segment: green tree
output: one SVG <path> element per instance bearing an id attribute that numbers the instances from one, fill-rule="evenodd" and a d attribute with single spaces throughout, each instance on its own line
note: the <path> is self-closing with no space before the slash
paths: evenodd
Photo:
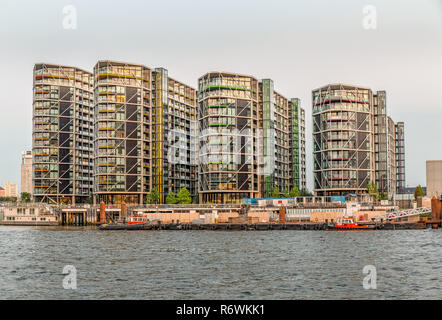
<path id="1" fill-rule="evenodd" d="M 379 200 L 388 200 L 388 196 L 385 192 L 381 192 L 379 195 Z"/>
<path id="2" fill-rule="evenodd" d="M 310 192 L 309 191 L 309 190 L 305 188 L 301 189 L 299 196 L 307 197 L 311 197 L 314 195 Z"/>
<path id="3" fill-rule="evenodd" d="M 274 186 L 273 191 L 271 197 L 274 198 L 279 198 L 280 196 L 280 192 L 277 186 Z"/>
<path id="4" fill-rule="evenodd" d="M 86 203 L 92 205 L 93 203 L 93 195 L 89 195 L 89 196 L 86 201 Z"/>
<path id="5" fill-rule="evenodd" d="M 192 203 L 192 199 L 190 193 L 187 189 L 188 188 L 182 187 L 184 188 L 181 188 L 177 196 L 178 203 L 181 204 L 190 204 Z"/>
<path id="6" fill-rule="evenodd" d="M 371 181 L 367 186 L 367 190 L 368 194 L 372 195 L 374 201 L 377 201 L 379 197 L 378 190 L 376 183 L 373 181 Z"/>
<path id="7" fill-rule="evenodd" d="M 297 186 L 295 185 L 291 190 L 289 194 L 290 199 L 291 198 L 295 198 L 299 196 L 300 194 L 300 192 Z"/>
<path id="8" fill-rule="evenodd" d="M 0 200 L 0 202 L 13 202 L 13 203 L 17 202 L 17 197 L 1 197 Z"/>
<path id="9" fill-rule="evenodd" d="M 282 193 L 282 197 L 287 198 L 289 198 L 289 193 L 287 189 L 284 189 Z"/>
<path id="10" fill-rule="evenodd" d="M 150 193 L 146 196 L 146 202 L 149 204 L 158 204 L 160 196 L 158 191 L 157 188 L 153 188 Z"/>
<path id="11" fill-rule="evenodd" d="M 425 194 L 422 187 L 420 186 L 422 185 L 418 185 L 415 190 L 414 193 L 414 197 L 416 201 L 418 197 L 422 197 L 426 195 Z"/>
<path id="12" fill-rule="evenodd" d="M 27 203 L 31 202 L 31 194 L 27 192 L 22 192 L 21 195 L 21 202 Z"/>
<path id="13" fill-rule="evenodd" d="M 166 200 L 166 204 L 175 204 L 177 203 L 177 199 L 175 193 L 172 191 L 167 195 Z"/>

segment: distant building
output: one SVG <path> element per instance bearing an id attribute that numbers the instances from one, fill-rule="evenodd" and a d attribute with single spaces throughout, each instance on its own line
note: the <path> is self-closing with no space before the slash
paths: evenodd
<path id="1" fill-rule="evenodd" d="M 427 160 L 426 163 L 426 186 L 427 190 L 426 194 L 429 198 L 434 196 L 439 197 L 442 195 L 442 160 Z"/>
<path id="2" fill-rule="evenodd" d="M 4 188 L 0 186 L 0 198 L 5 197 L 5 189 Z"/>
<path id="3" fill-rule="evenodd" d="M 5 197 L 18 197 L 18 189 L 17 184 L 15 184 L 11 182 L 6 182 L 5 187 Z"/>
<path id="4" fill-rule="evenodd" d="M 21 186 L 20 190 L 22 193 L 25 192 L 32 194 L 33 193 L 32 186 L 32 151 L 25 151 L 23 152 L 22 152 L 21 173 Z"/>

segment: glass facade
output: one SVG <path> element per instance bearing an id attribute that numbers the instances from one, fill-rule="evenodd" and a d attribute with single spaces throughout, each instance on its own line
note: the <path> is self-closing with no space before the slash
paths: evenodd
<path id="1" fill-rule="evenodd" d="M 107 203 L 119 203 L 123 201 L 127 203 L 142 203 L 144 190 L 150 190 L 151 178 L 151 152 L 150 148 L 151 134 L 150 126 L 151 104 L 151 81 L 152 73 L 150 69 L 140 65 L 135 65 L 106 61 L 99 61 L 94 68 L 95 118 L 95 139 L 94 143 L 95 155 L 94 178 L 95 176 L 94 191 L 98 202 L 103 200 Z"/>
<path id="2" fill-rule="evenodd" d="M 270 197 L 276 185 L 280 191 L 289 191 L 292 186 L 300 181 L 294 178 L 294 171 L 301 171 L 300 162 L 301 153 L 295 158 L 291 151 L 295 143 L 299 149 L 300 112 L 293 113 L 292 101 L 285 98 L 274 90 L 273 81 L 267 78 L 260 82 L 254 77 L 232 73 L 210 72 L 199 79 L 199 174 L 200 203 L 239 203 L 245 198 Z M 293 126 L 296 119 L 296 132 Z M 305 166 L 303 172 L 305 177 Z"/>
<path id="3" fill-rule="evenodd" d="M 32 151 L 33 155 L 32 178 L 35 201 L 39 202 L 75 204 L 87 202 L 92 193 L 93 145 L 93 107 L 92 74 L 77 68 L 65 66 L 46 64 L 41 63 L 34 66 L 33 81 L 33 144 Z"/>
<path id="4" fill-rule="evenodd" d="M 397 173 L 396 182 L 396 193 L 400 194 L 404 194 L 406 186 L 405 179 L 405 155 L 404 132 L 404 122 L 398 122 L 395 126 L 396 153 L 396 175 Z"/>
<path id="5" fill-rule="evenodd" d="M 341 195 L 349 193 L 364 193 L 368 183 L 374 179 L 373 124 L 373 96 L 371 90 L 364 88 L 338 84 L 323 87 L 312 92 L 313 103 L 313 138 L 314 178 L 315 192 L 319 195 Z"/>
<path id="6" fill-rule="evenodd" d="M 351 193 L 366 193 L 368 183 L 372 181 L 376 183 L 379 193 L 385 193 L 391 200 L 397 191 L 400 179 L 405 185 L 405 178 L 401 168 L 403 155 L 403 136 L 399 139 L 401 130 L 387 114 L 386 91 L 378 91 L 374 94 L 367 88 L 338 84 L 323 87 L 312 92 L 313 101 L 314 179 L 316 195 L 345 195 Z"/>
<path id="7" fill-rule="evenodd" d="M 97 201 L 103 200 L 108 203 L 145 203 L 147 194 L 155 187 L 160 192 L 160 202 L 164 203 L 167 193 L 171 191 L 178 192 L 181 187 L 185 187 L 196 197 L 196 165 L 192 159 L 191 150 L 195 148 L 192 137 L 195 133 L 196 111 L 196 94 L 195 90 L 168 77 L 168 70 L 160 68 L 153 70 L 145 66 L 109 61 L 99 61 L 94 69 L 95 89 L 95 128 L 96 132 L 95 145 L 95 178 L 94 191 L 97 196 Z"/>
<path id="8" fill-rule="evenodd" d="M 252 77 L 225 73 L 209 73 L 199 79 L 199 181 L 200 203 L 232 203 L 239 202 L 244 198 L 256 198 L 260 192 L 260 188 L 258 176 L 258 147 L 256 131 L 259 127 L 258 90 L 258 81 Z"/>

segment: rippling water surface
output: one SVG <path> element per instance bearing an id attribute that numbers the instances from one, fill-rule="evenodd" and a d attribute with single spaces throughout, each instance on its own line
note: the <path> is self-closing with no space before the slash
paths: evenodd
<path id="1" fill-rule="evenodd" d="M 244 231 L 240 232 L 206 231 L 102 231 L 92 228 L 22 227 L 0 226 L 0 299 L 385 299 L 440 299 L 442 295 L 442 230 L 367 231 L 360 232 L 294 231 Z M 362 271 L 365 265 L 375 265 L 377 272 L 377 290 L 363 290 L 362 280 L 366 276 Z M 64 265 L 74 265 L 77 271 L 77 290 L 63 290 Z"/>

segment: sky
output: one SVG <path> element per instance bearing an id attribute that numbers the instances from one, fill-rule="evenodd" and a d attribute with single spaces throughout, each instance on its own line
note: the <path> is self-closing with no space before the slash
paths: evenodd
<path id="1" fill-rule="evenodd" d="M 226 71 L 273 79 L 276 90 L 288 98 L 299 97 L 306 112 L 307 136 L 307 187 L 313 189 L 311 90 L 329 83 L 344 83 L 369 87 L 374 91 L 383 90 L 387 91 L 387 109 L 393 120 L 405 122 L 406 182 L 409 187 L 426 184 L 425 160 L 442 159 L 440 143 L 442 139 L 442 0 L 393 0 L 389 1 L 327 0 L 284 1 L 280 0 L 202 0 L 124 1 L 2 0 L 0 4 L 0 157 L 0 186 L 7 181 L 20 182 L 21 151 L 32 149 L 32 72 L 34 63 L 44 62 L 75 66 L 91 71 L 97 60 L 106 59 L 143 64 L 149 67 L 165 67 L 173 78 L 196 87 L 198 78 L 209 71 Z M 63 8 L 70 5 L 75 8 L 77 20 L 76 29 L 67 29 L 63 27 L 69 13 L 63 12 Z M 376 29 L 365 29 L 368 13 L 363 10 L 368 4 L 376 9 Z"/>

